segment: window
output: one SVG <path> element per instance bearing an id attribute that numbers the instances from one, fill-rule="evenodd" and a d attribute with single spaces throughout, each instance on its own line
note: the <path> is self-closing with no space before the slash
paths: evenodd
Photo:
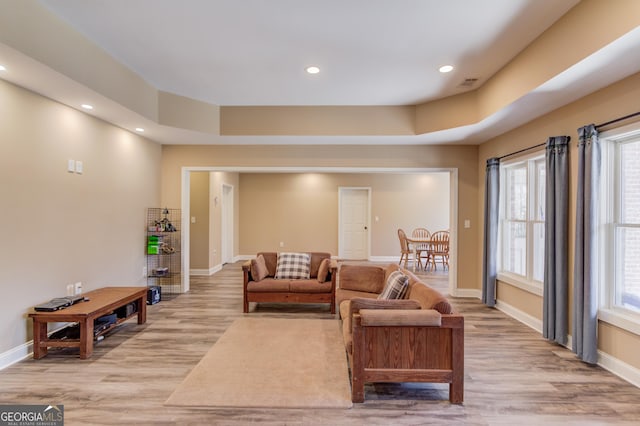
<path id="1" fill-rule="evenodd" d="M 640 155 L 640 130 L 637 125 L 634 131 L 622 130 L 611 136 L 601 135 L 603 149 L 601 202 L 602 230 L 600 250 L 605 264 L 600 278 L 602 293 L 601 307 L 640 323 L 640 165 L 637 160 Z"/>
<path id="2" fill-rule="evenodd" d="M 524 283 L 533 288 L 541 290 L 544 276 L 544 247 L 545 179 L 546 172 L 544 156 L 537 156 L 529 159 L 506 163 L 501 166 L 500 217 L 499 240 L 499 279 L 516 284 Z"/>

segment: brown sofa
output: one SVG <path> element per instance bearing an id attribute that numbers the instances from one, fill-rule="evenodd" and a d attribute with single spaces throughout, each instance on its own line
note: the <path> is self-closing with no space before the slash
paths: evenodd
<path id="1" fill-rule="evenodd" d="M 409 279 L 409 287 L 405 298 L 400 300 L 377 300 L 390 273 L 400 268 L 395 264 L 384 267 L 373 265 L 356 265 L 344 264 L 339 268 L 336 295 L 343 324 L 343 335 L 351 369 L 352 389 L 352 402 L 364 402 L 364 384 L 368 382 L 432 382 L 449 384 L 449 400 L 453 403 L 463 403 L 464 347 L 464 317 L 456 314 L 446 297 L 428 286 L 409 271 L 400 269 Z"/>
<path id="2" fill-rule="evenodd" d="M 310 279 L 276 279 L 277 252 L 262 252 L 257 254 L 256 258 L 262 254 L 268 271 L 266 277 L 258 281 L 254 279 L 252 272 L 252 260 L 245 262 L 242 267 L 244 278 L 243 283 L 244 305 L 244 312 L 247 313 L 249 309 L 249 302 L 311 303 L 330 303 L 331 314 L 336 313 L 335 296 L 337 264 L 332 260 L 325 281 L 319 282 L 318 277 L 319 266 L 325 258 L 331 260 L 331 253 L 314 252 L 310 253 Z"/>

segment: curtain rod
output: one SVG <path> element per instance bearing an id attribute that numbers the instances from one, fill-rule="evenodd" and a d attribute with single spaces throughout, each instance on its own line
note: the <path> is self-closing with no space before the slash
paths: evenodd
<path id="1" fill-rule="evenodd" d="M 601 124 L 595 125 L 596 128 L 600 128 L 612 124 L 640 115 L 640 111 L 628 115 L 611 120 Z"/>
<path id="2" fill-rule="evenodd" d="M 498 160 L 502 160 L 504 158 L 508 157 L 525 152 L 531 150 L 542 147 L 546 145 L 546 142 L 537 145 L 526 148 L 523 149 L 518 151 L 507 154 L 497 158 L 500 159 Z"/>

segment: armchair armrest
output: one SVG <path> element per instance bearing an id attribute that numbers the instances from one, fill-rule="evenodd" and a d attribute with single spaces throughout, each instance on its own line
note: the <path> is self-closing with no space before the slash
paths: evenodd
<path id="1" fill-rule="evenodd" d="M 348 329 L 352 330 L 352 321 L 353 315 L 359 313 L 361 309 L 378 310 L 387 310 L 391 309 L 400 310 L 417 310 L 421 309 L 421 305 L 416 301 L 407 299 L 391 300 L 387 300 L 363 298 L 354 298 L 350 301 L 348 318 L 343 318 L 343 321 L 346 321 Z"/>
<path id="2" fill-rule="evenodd" d="M 252 260 L 247 260 L 242 264 L 243 276 L 243 287 L 245 288 L 245 292 L 249 281 L 252 281 L 251 266 L 251 264 Z"/>
<path id="3" fill-rule="evenodd" d="M 332 278 L 332 279 L 336 277 L 338 268 L 338 262 L 334 259 L 330 259 L 329 273 Z"/>
<path id="4" fill-rule="evenodd" d="M 397 309 L 380 310 L 370 309 L 362 309 L 359 313 L 361 317 L 361 324 L 364 326 L 429 326 L 440 327 L 442 324 L 442 317 L 440 313 L 434 310 L 419 310 Z"/>
<path id="5" fill-rule="evenodd" d="M 249 271 L 250 273 L 251 265 L 251 260 L 246 260 L 242 265 L 242 270 L 245 271 Z"/>

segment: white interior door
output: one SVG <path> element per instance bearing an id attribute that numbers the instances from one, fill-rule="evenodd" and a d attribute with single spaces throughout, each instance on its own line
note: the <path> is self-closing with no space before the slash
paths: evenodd
<path id="1" fill-rule="evenodd" d="M 370 188 L 339 188 L 339 257 L 345 259 L 369 259 L 369 230 Z"/>
<path id="2" fill-rule="evenodd" d="M 224 264 L 229 263 L 233 261 L 233 246 L 234 234 L 233 230 L 234 226 L 233 221 L 233 209 L 234 203 L 233 186 L 225 184 L 222 185 L 221 216 L 221 263 Z"/>

